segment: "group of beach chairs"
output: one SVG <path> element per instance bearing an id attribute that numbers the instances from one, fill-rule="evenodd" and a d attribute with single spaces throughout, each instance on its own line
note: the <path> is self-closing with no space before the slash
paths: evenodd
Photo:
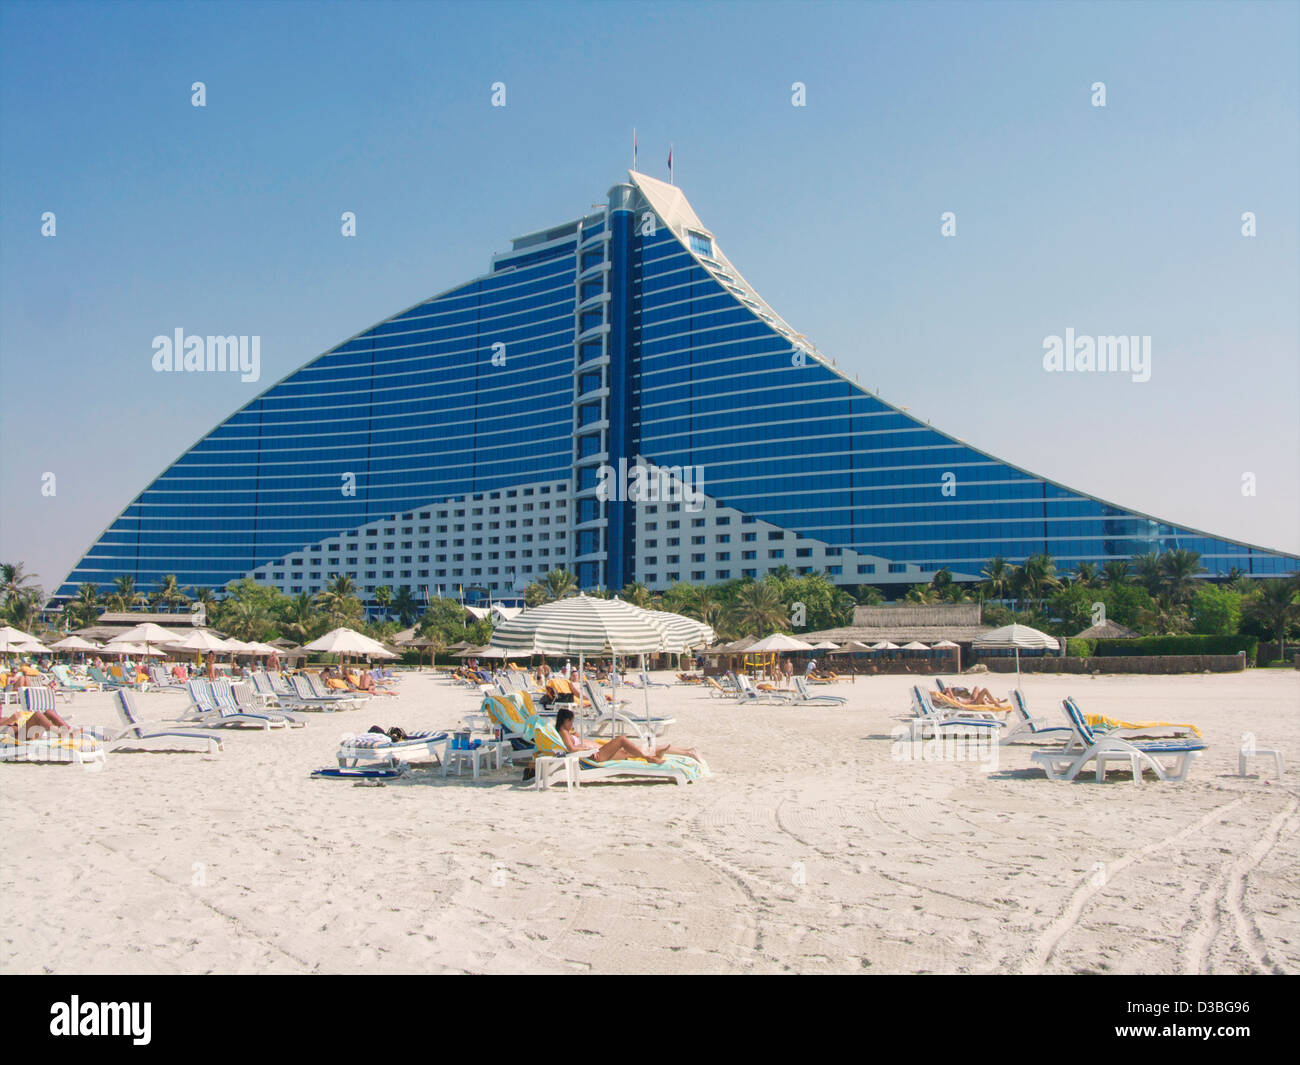
<path id="1" fill-rule="evenodd" d="M 1084 715 L 1074 698 L 1063 699 L 1064 725 L 1052 725 L 1045 718 L 1032 716 L 1022 691 L 1012 691 L 1009 705 L 966 703 L 941 685 L 938 699 L 919 685 L 912 687 L 911 737 L 916 741 L 929 738 L 987 736 L 1002 746 L 1044 740 L 1058 744 L 1051 750 L 1035 750 L 1030 756 L 1051 780 L 1072 781 L 1091 762 L 1095 768 L 1095 780 L 1103 782 L 1108 763 L 1127 763 L 1135 785 L 1141 782 L 1143 771 L 1151 771 L 1160 781 L 1185 781 L 1194 760 L 1208 749 L 1194 724 L 1161 722 L 1136 723 L 1119 721 L 1100 715 Z"/>
<path id="2" fill-rule="evenodd" d="M 705 686 L 712 698 L 727 699 L 740 703 L 764 703 L 791 706 L 844 705 L 849 700 L 845 697 L 821 693 L 815 694 L 810 691 L 807 679 L 799 674 L 791 677 L 792 689 L 779 688 L 770 682 L 756 682 L 744 673 L 727 672 L 721 679 L 705 677 Z"/>
<path id="3" fill-rule="evenodd" d="M 58 664 L 47 673 L 24 674 L 28 684 L 14 690 L 21 706 L 18 728 L 0 730 L 0 761 L 103 763 L 105 753 L 148 739 L 187 739 L 201 742 L 209 755 L 224 749 L 211 730 L 239 727 L 268 731 L 302 726 L 301 712 L 331 712 L 361 708 L 371 699 L 371 692 L 353 690 L 346 681 L 333 685 L 317 674 L 303 672 L 286 676 L 261 670 L 250 673 L 245 680 L 222 676 L 212 681 L 153 666 L 148 670 L 154 691 L 184 692 L 189 701 L 185 709 L 170 720 L 146 721 L 137 702 L 137 683 L 108 675 L 92 667 L 79 675 Z M 81 727 L 61 716 L 57 708 L 58 701 L 68 702 L 76 692 L 111 691 L 119 720 L 117 728 Z M 377 677 L 387 684 L 398 678 L 385 672 Z"/>

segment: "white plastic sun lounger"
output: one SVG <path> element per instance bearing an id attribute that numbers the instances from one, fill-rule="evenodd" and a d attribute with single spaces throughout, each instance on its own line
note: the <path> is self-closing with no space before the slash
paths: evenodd
<path id="1" fill-rule="evenodd" d="M 400 761 L 433 761 L 436 766 L 441 764 L 440 750 L 444 748 L 449 738 L 449 733 L 445 731 L 425 730 L 408 733 L 404 740 L 395 741 L 385 734 L 370 732 L 344 736 L 337 753 L 339 768 L 354 768 L 360 760 L 384 762 L 392 768 Z"/>
<path id="2" fill-rule="evenodd" d="M 301 695 L 309 694 L 320 700 L 333 700 L 341 707 L 353 708 L 362 706 L 370 697 L 361 693 L 349 693 L 333 691 L 326 686 L 317 673 L 296 674 L 293 678 L 295 690 Z"/>
<path id="3" fill-rule="evenodd" d="M 795 692 L 773 690 L 769 691 L 758 689 L 746 674 L 734 674 L 739 692 L 740 701 L 755 703 L 759 702 L 776 703 L 788 705 L 795 699 Z"/>
<path id="4" fill-rule="evenodd" d="M 286 727 L 288 723 L 283 716 L 260 713 L 248 713 L 239 710 L 232 697 L 227 705 L 221 705 L 211 685 L 206 680 L 197 679 L 187 682 L 187 692 L 191 701 L 191 706 L 184 720 L 194 723 L 197 727 L 210 728 L 237 726 L 253 726 L 266 730 Z"/>
<path id="5" fill-rule="evenodd" d="M 1160 780 L 1178 782 L 1185 780 L 1192 763 L 1208 747 L 1203 742 L 1182 739 L 1166 740 L 1131 740 L 1116 734 L 1094 731 L 1072 698 L 1066 698 L 1062 704 L 1074 735 L 1057 751 L 1034 751 L 1031 756 L 1051 780 L 1072 781 L 1089 761 L 1095 762 L 1095 780 L 1100 783 L 1104 780 L 1107 762 L 1128 762 L 1134 785 L 1140 785 L 1144 769 L 1151 769 Z M 1164 765 L 1160 757 L 1171 757 L 1172 765 Z"/>
<path id="6" fill-rule="evenodd" d="M 799 698 L 798 702 L 806 704 L 821 704 L 842 705 L 847 703 L 847 697 L 825 694 L 813 694 L 809 692 L 805 678 L 797 675 L 793 678 Z"/>
<path id="7" fill-rule="evenodd" d="M 1068 726 L 1048 726 L 1046 718 L 1035 718 L 1030 713 L 1022 692 L 1017 689 L 1012 692 L 1012 712 L 1010 716 L 1010 726 L 1000 741 L 1003 746 L 1028 739 L 1041 738 L 1052 740 L 1073 739 L 1073 729 Z"/>
<path id="8" fill-rule="evenodd" d="M 913 715 L 909 722 L 913 739 L 923 739 L 927 732 L 935 736 L 964 734 L 968 736 L 995 733 L 1004 728 L 1006 724 L 1000 720 L 991 720 L 984 716 L 965 716 L 965 712 L 955 712 L 946 713 L 934 707 L 926 691 L 917 684 L 912 689 L 912 707 Z"/>
<path id="9" fill-rule="evenodd" d="M 585 679 L 584 686 L 587 696 L 596 715 L 595 719 L 586 730 L 590 735 L 602 735 L 608 732 L 612 733 L 618 723 L 629 726 L 633 735 L 643 735 L 647 729 L 655 736 L 659 736 L 671 725 L 675 723 L 675 718 L 653 716 L 648 719 L 644 716 L 634 714 L 629 710 L 618 709 L 605 695 L 604 691 L 589 679 Z"/>
<path id="10" fill-rule="evenodd" d="M 207 753 L 216 754 L 223 750 L 222 742 L 212 735 L 179 729 L 172 723 L 143 721 L 135 701 L 135 694 L 127 689 L 119 689 L 115 694 L 114 702 L 124 727 L 107 740 L 111 750 L 131 741 L 165 738 L 181 738 L 199 740 L 207 745 Z"/>

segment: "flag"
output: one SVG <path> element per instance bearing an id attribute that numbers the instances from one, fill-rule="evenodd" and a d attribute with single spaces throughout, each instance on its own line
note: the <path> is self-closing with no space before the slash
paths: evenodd
<path id="1" fill-rule="evenodd" d="M 672 177 L 673 167 L 673 155 L 672 148 L 670 145 L 670 151 L 668 155 L 668 167 L 670 174 L 670 181 Z"/>

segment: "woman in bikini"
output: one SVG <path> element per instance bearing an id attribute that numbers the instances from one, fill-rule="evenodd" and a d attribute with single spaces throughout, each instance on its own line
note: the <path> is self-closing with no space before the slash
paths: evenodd
<path id="1" fill-rule="evenodd" d="M 556 716 L 556 730 L 568 751 L 592 751 L 592 761 L 601 762 L 622 758 L 639 758 L 655 764 L 662 764 L 666 754 L 686 756 L 699 761 L 699 755 L 695 749 L 666 745 L 654 747 L 648 750 L 641 744 L 625 736 L 618 736 L 601 745 L 586 742 L 577 737 L 573 729 L 574 713 L 568 709 L 559 709 Z"/>

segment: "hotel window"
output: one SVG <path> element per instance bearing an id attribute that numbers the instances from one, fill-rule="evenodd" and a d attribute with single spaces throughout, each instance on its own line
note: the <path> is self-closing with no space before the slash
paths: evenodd
<path id="1" fill-rule="evenodd" d="M 906 573 L 906 564 L 898 563 L 891 563 L 889 566 L 889 573 Z"/>
<path id="2" fill-rule="evenodd" d="M 643 546 L 646 549 L 657 549 L 657 540 L 645 540 Z"/>
<path id="3" fill-rule="evenodd" d="M 826 567 L 827 573 L 833 576 L 842 574 L 842 566 L 838 565 Z"/>
<path id="4" fill-rule="evenodd" d="M 859 564 L 856 571 L 860 574 L 874 574 L 875 570 L 874 564 Z"/>
<path id="5" fill-rule="evenodd" d="M 691 555 L 691 561 L 694 563 L 698 563 L 703 562 L 707 559 L 704 553 L 696 553 Z"/>
<path id="6" fill-rule="evenodd" d="M 705 519 L 701 518 L 697 518 L 691 520 L 691 526 L 695 528 L 699 528 L 704 527 L 705 523 Z"/>
<path id="7" fill-rule="evenodd" d="M 742 524 L 752 524 L 756 523 L 756 517 L 751 515 L 742 515 Z"/>
<path id="8" fill-rule="evenodd" d="M 715 536 L 715 543 L 730 543 L 730 534 L 720 534 Z"/>
<path id="9" fill-rule="evenodd" d="M 715 561 L 730 561 L 730 552 L 717 552 L 715 555 Z"/>
<path id="10" fill-rule="evenodd" d="M 773 550 L 769 550 L 768 555 L 769 559 L 781 559 L 784 557 L 784 553 L 783 549 L 777 549 Z"/>
<path id="11" fill-rule="evenodd" d="M 690 539 L 693 545 L 701 545 L 705 544 L 707 538 L 702 535 L 698 536 L 694 536 Z"/>
<path id="12" fill-rule="evenodd" d="M 754 569 L 742 569 L 742 577 L 751 578 L 755 578 L 758 572 Z"/>
<path id="13" fill-rule="evenodd" d="M 742 533 L 742 542 L 756 542 L 756 533 L 752 532 Z"/>
<path id="14" fill-rule="evenodd" d="M 755 550 L 742 551 L 742 560 L 756 560 L 757 554 Z"/>
<path id="15" fill-rule="evenodd" d="M 769 541 L 780 540 L 784 538 L 785 534 L 783 530 L 769 530 L 767 538 Z"/>
<path id="16" fill-rule="evenodd" d="M 812 554 L 812 548 L 797 548 L 796 555 L 799 558 L 811 558 Z"/>
<path id="17" fill-rule="evenodd" d="M 729 525 L 731 520 L 729 516 L 720 516 L 715 519 L 716 525 Z"/>
<path id="18" fill-rule="evenodd" d="M 703 581 L 706 579 L 706 575 L 705 571 L 692 571 L 691 579 L 694 581 Z"/>
<path id="19" fill-rule="evenodd" d="M 711 238 L 705 234 L 694 231 L 688 231 L 688 237 L 690 249 L 697 254 L 709 257 L 713 257 L 713 248 Z"/>
<path id="20" fill-rule="evenodd" d="M 726 570 L 715 571 L 715 579 L 722 580 L 730 580 L 730 571 Z"/>

